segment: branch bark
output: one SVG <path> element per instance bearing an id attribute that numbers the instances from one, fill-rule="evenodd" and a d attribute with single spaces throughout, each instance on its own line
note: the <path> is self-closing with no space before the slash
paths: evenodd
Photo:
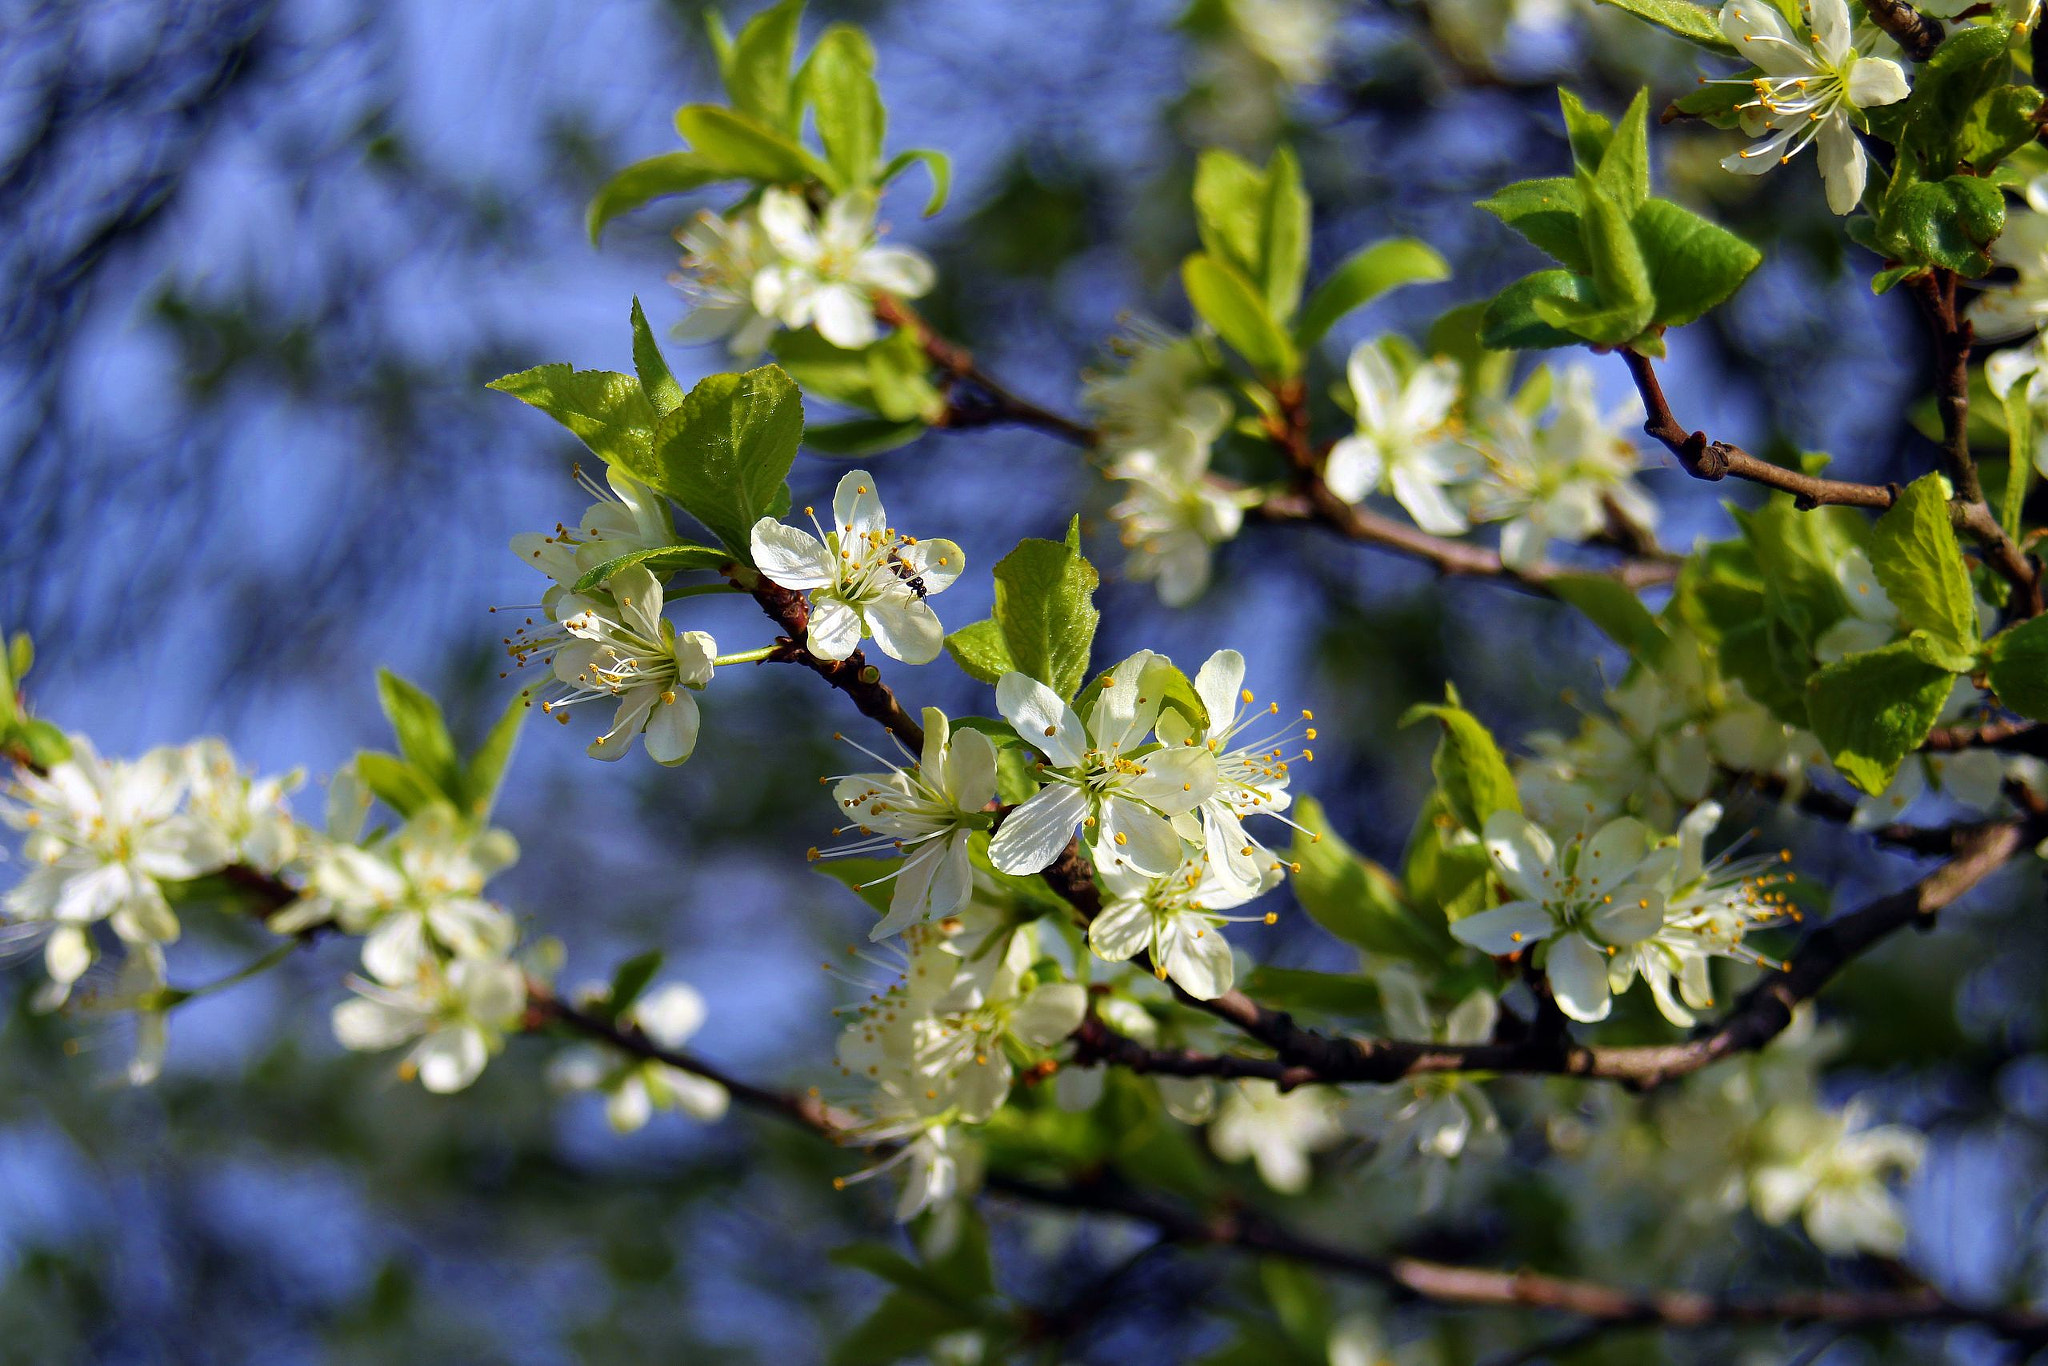
<path id="1" fill-rule="evenodd" d="M 1924 61 L 1930 58 L 1945 36 L 1943 26 L 1937 21 L 1921 13 L 1905 0 L 1865 0 L 1865 9 L 1872 21 L 1894 38 L 1909 57 L 1916 61 Z"/>
<path id="2" fill-rule="evenodd" d="M 1860 507 L 1881 512 L 1890 508 L 1900 492 L 1896 484 L 1874 485 L 1812 476 L 1765 461 L 1730 443 L 1709 439 L 1703 431 L 1688 432 L 1673 414 L 1649 357 L 1625 347 L 1620 349 L 1648 413 L 1643 429 L 1667 448 L 1686 472 L 1710 483 L 1731 476 L 1791 494 L 1802 511 L 1825 505 Z M 1950 504 L 1953 525 L 1976 540 L 1986 560 L 2015 589 L 2014 616 L 2027 617 L 2042 613 L 2043 594 L 2038 567 L 2012 542 L 1980 494 L 1973 499 L 1960 497 Z M 1951 470 L 1962 470 L 1950 449 Z M 1969 464 L 1969 481 L 1975 485 L 1974 464 Z M 1961 353 L 1966 368 L 1968 351 L 1966 342 Z M 1961 459 L 1968 462 L 1966 441 Z M 1943 405 L 1946 425 L 1950 407 Z"/>

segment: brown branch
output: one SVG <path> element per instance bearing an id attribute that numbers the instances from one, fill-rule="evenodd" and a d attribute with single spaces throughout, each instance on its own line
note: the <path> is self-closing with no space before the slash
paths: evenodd
<path id="1" fill-rule="evenodd" d="M 1939 22 L 1921 13 L 1905 0 L 1865 0 L 1864 9 L 1873 22 L 1894 38 L 1909 57 L 1916 61 L 1927 61 L 1946 36 L 1943 27 Z"/>
<path id="2" fill-rule="evenodd" d="M 1205 1214 L 1106 1176 L 1059 1186 L 997 1174 L 987 1179 L 987 1189 L 1013 1199 L 1083 1212 L 1116 1214 L 1148 1224 L 1166 1238 L 1183 1245 L 1224 1247 L 1283 1258 L 1385 1286 L 1403 1296 L 1435 1303 L 1555 1311 L 1599 1321 L 1692 1330 L 1741 1325 L 1819 1322 L 1856 1326 L 1917 1322 L 1979 1324 L 2009 1339 L 2032 1344 L 2048 1339 L 2048 1316 L 2029 1309 L 1962 1306 L 1923 1286 L 1872 1292 L 1820 1290 L 1725 1296 L 1678 1290 L 1639 1290 L 1529 1271 L 1469 1267 L 1405 1256 L 1355 1251 L 1301 1236 L 1253 1211 L 1238 1209 Z"/>
<path id="3" fill-rule="evenodd" d="M 1943 451 L 1959 500 L 1969 504 L 1985 503 L 1982 487 L 1969 446 L 1968 423 L 1969 395 L 1968 369 L 1973 341 L 1973 326 L 1956 308 L 1956 272 L 1940 268 L 1909 278 L 1904 282 L 1927 323 L 1935 346 L 1935 388 L 1943 429 Z"/>
<path id="4" fill-rule="evenodd" d="M 804 594 L 778 586 L 764 576 L 754 575 L 755 581 L 748 590 L 767 615 L 784 630 L 772 660 L 800 663 L 849 696 L 859 710 L 891 732 L 914 753 L 922 749 L 924 734 L 920 723 L 911 717 L 858 648 L 844 660 L 835 661 L 819 658 L 804 647 L 810 609 Z"/>
<path id="5" fill-rule="evenodd" d="M 1122 1216 L 1150 1224 L 1166 1242 L 1190 1246 L 1211 1246 L 1288 1259 L 1389 1287 L 1406 1296 L 1444 1304 L 1552 1310 L 1604 1321 L 1655 1324 L 1676 1329 L 1698 1329 L 1722 1325 L 1820 1321 L 1849 1325 L 1918 1322 L 1979 1324 L 2011 1339 L 2031 1342 L 2048 1339 L 2048 1317 L 2023 1309 L 1979 1308 L 1957 1304 L 1922 1286 L 1891 1292 L 1790 1291 L 1772 1295 L 1721 1297 L 1683 1291 L 1645 1291 L 1535 1273 L 1467 1266 L 1349 1249 L 1301 1236 L 1256 1211 L 1225 1208 L 1206 1214 L 1107 1177 L 1094 1177 L 1059 1186 L 993 1172 L 984 1187 L 995 1194 L 1049 1208 Z M 735 1101 L 840 1143 L 853 1142 L 852 1117 L 809 1095 L 756 1086 L 690 1053 L 658 1045 L 639 1030 L 566 1003 L 539 983 L 529 983 L 528 1028 L 555 1026 L 610 1045 L 630 1055 L 679 1068 L 722 1085 Z"/>
<path id="6" fill-rule="evenodd" d="M 2007 752 L 2048 756 L 2048 728 L 2023 717 L 1990 721 L 1976 726 L 1937 727 L 1921 745 L 1921 749 L 1937 753 L 1956 752 L 1976 748 L 1988 748 Z"/>
<path id="7" fill-rule="evenodd" d="M 1661 442 L 1691 476 L 1711 483 L 1731 476 L 1790 494 L 1802 511 L 1822 506 L 1853 506 L 1882 512 L 1891 508 L 1899 493 L 1897 484 L 1877 485 L 1815 477 L 1761 459 L 1728 442 L 1710 440 L 1703 431 L 1687 432 L 1674 416 L 1649 357 L 1626 347 L 1620 349 L 1648 412 L 1643 430 Z M 1975 501 L 1960 498 L 1951 503 L 1951 518 L 1957 529 L 1970 535 L 1979 545 L 1988 563 L 2014 587 L 2016 616 L 2033 616 L 2043 611 L 2042 590 L 2038 568 L 2020 551 L 1979 496 Z"/>
<path id="8" fill-rule="evenodd" d="M 945 379 L 948 408 L 932 426 L 959 428 L 1004 424 L 1021 425 L 1038 429 L 1084 449 L 1092 449 L 1100 438 L 1093 428 L 1060 415 L 1018 396 L 981 368 L 968 349 L 941 336 L 911 306 L 888 295 L 876 295 L 874 311 L 879 322 L 909 331 Z"/>

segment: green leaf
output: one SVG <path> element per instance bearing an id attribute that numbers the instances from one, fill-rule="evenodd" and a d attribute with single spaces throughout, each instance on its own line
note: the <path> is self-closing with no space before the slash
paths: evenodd
<path id="1" fill-rule="evenodd" d="M 875 55 L 867 36 L 857 27 L 842 24 L 831 27 L 822 35 L 804 64 L 801 81 L 803 96 L 813 107 L 815 124 L 829 161 L 848 187 L 863 187 L 874 184 L 885 136 L 886 113 L 874 75 Z"/>
<path id="2" fill-rule="evenodd" d="M 2008 431 L 2008 477 L 2001 505 L 2001 524 L 2008 537 L 2017 542 L 2021 537 L 2023 508 L 2031 479 L 2036 441 L 2033 407 L 2024 384 L 2015 384 L 2009 390 L 2002 404 Z"/>
<path id="3" fill-rule="evenodd" d="M 700 381 L 676 410 L 662 417 L 656 429 L 653 452 L 632 472 L 671 497 L 717 537 L 739 562 L 751 564 L 749 542 L 752 525 L 763 516 L 781 516 L 790 505 L 786 477 L 801 441 L 804 408 L 797 386 L 779 366 L 768 365 L 740 374 L 717 374 Z"/>
<path id="4" fill-rule="evenodd" d="M 1507 286 L 1486 307 L 1481 319 L 1480 342 L 1492 350 L 1545 349 L 1579 344 L 1580 338 L 1551 324 L 1537 313 L 1538 303 L 1564 301 L 1590 308 L 1598 297 L 1590 278 L 1564 270 L 1549 270 L 1532 274 Z"/>
<path id="5" fill-rule="evenodd" d="M 1860 790 L 1875 796 L 1887 787 L 1902 760 L 1923 742 L 1935 724 L 1951 689 L 1951 673 L 1917 659 L 1909 642 L 1899 641 L 1874 651 L 1851 655 L 1814 673 L 1806 685 L 1808 714 L 1812 731 L 1841 773 Z"/>
<path id="6" fill-rule="evenodd" d="M 1086 675 L 1088 660 L 1099 615 L 1091 600 L 1100 578 L 1096 570 L 1072 543 L 1027 538 L 994 566 L 995 600 L 993 616 L 1015 669 L 1041 681 L 1064 698 L 1072 699 Z"/>
<path id="7" fill-rule="evenodd" d="M 1939 474 L 1929 473 L 1907 485 L 1892 508 L 1878 518 L 1871 535 L 1869 557 L 1873 571 L 1897 609 L 1899 620 L 1908 630 L 1923 630 L 1951 652 L 1973 655 L 1979 642 L 1974 597 L 1951 521 L 1946 485 Z"/>
<path id="8" fill-rule="evenodd" d="M 1961 131 L 1959 142 L 1960 158 L 1981 174 L 1986 174 L 2010 155 L 2033 142 L 2040 130 L 2034 119 L 2043 101 L 2042 91 L 2029 86 L 2005 85 L 1991 91 L 1973 105 Z"/>
<path id="9" fill-rule="evenodd" d="M 1293 343 L 1268 310 L 1265 301 L 1244 274 L 1223 260 L 1198 252 L 1183 263 L 1183 283 L 1195 311 L 1264 378 L 1289 378 L 1298 370 L 1298 358 Z"/>
<path id="10" fill-rule="evenodd" d="M 2034 617 L 1992 638 L 1987 647 L 1989 681 L 2000 702 L 2011 710 L 2036 721 L 2048 721 L 2048 617 Z"/>
<path id="11" fill-rule="evenodd" d="M 1440 918 L 1432 924 L 1406 905 L 1396 882 L 1385 869 L 1361 855 L 1330 829 L 1319 801 L 1305 794 L 1297 798 L 1291 814 L 1299 824 L 1288 859 L 1296 866 L 1291 883 L 1295 896 L 1312 919 L 1330 933 L 1369 952 L 1403 958 L 1434 968 L 1452 952 Z"/>
<path id="12" fill-rule="evenodd" d="M 2008 54 L 2011 38 L 2010 25 L 2000 18 L 1988 24 L 1954 27 L 1935 53 L 1914 72 L 1910 98 L 1897 106 L 1902 148 L 1919 160 L 1927 180 L 1940 180 L 1955 171 L 1964 131 L 1976 103 L 2005 83 L 2011 69 Z"/>
<path id="13" fill-rule="evenodd" d="M 439 704 L 425 692 L 388 669 L 378 670 L 378 691 L 381 705 L 394 730 L 400 751 L 408 762 L 449 802 L 461 806 L 464 794 L 463 774 Z"/>
<path id="14" fill-rule="evenodd" d="M 885 1366 L 924 1354 L 937 1338 L 976 1327 L 980 1318 L 949 1302 L 940 1302 L 906 1291 L 895 1291 L 833 1348 L 828 1366 Z"/>
<path id="15" fill-rule="evenodd" d="M 1650 322 L 1656 309 L 1648 269 L 1622 204 L 1582 168 L 1576 179 L 1581 202 L 1580 227 L 1598 303 L 1584 304 L 1539 296 L 1532 301 L 1533 312 L 1543 321 L 1599 345 L 1619 345 L 1634 339 Z"/>
<path id="16" fill-rule="evenodd" d="M 1647 112 L 1648 90 L 1643 88 L 1630 103 L 1599 161 L 1595 179 L 1601 190 L 1618 204 L 1625 215 L 1633 216 L 1649 198 L 1650 174 L 1647 140 Z"/>
<path id="17" fill-rule="evenodd" d="M 1735 56 L 1735 48 L 1720 30 L 1715 9 L 1686 0 L 1601 0 L 1601 2 L 1626 11 L 1700 47 L 1721 55 Z"/>
<path id="18" fill-rule="evenodd" d="M 1302 183 L 1298 161 L 1290 148 L 1282 146 L 1275 151 L 1268 165 L 1262 229 L 1260 271 L 1256 277 L 1263 289 L 1269 312 L 1278 319 L 1290 319 L 1300 302 L 1308 263 L 1311 205 Z"/>
<path id="19" fill-rule="evenodd" d="M 1572 272 L 1589 275 L 1592 266 L 1582 241 L 1579 223 L 1581 206 L 1576 182 L 1566 176 L 1521 181 L 1506 186 L 1487 199 L 1478 202 L 1476 207 L 1489 212 Z"/>
<path id="20" fill-rule="evenodd" d="M 1378 242 L 1357 251 L 1330 273 L 1312 294 L 1295 329 L 1298 343 L 1303 350 L 1313 347 L 1339 319 L 1391 289 L 1405 285 L 1440 281 L 1449 278 L 1449 267 L 1440 254 L 1419 240 L 1402 238 Z"/>
<path id="21" fill-rule="evenodd" d="M 447 799 L 431 780 L 417 768 L 395 755 L 380 751 L 359 751 L 352 762 L 364 785 L 402 817 L 408 819 L 422 810 Z"/>
<path id="22" fill-rule="evenodd" d="M 1383 1006 L 1378 988 L 1371 980 L 1353 973 L 1336 973 L 1262 965 L 1255 968 L 1243 984 L 1244 990 L 1261 1002 L 1288 1011 L 1329 1016 L 1364 1025 L 1380 1025 Z"/>
<path id="23" fill-rule="evenodd" d="M 1613 125 L 1605 115 L 1590 109 L 1570 90 L 1558 87 L 1559 101 L 1575 168 L 1592 171 L 1598 168 L 1612 139 Z"/>
<path id="24" fill-rule="evenodd" d="M 1456 690 L 1447 686 L 1447 704 L 1419 704 L 1406 711 L 1399 724 L 1404 727 L 1429 717 L 1439 722 L 1444 732 L 1432 760 L 1432 770 L 1455 818 L 1469 830 L 1480 834 L 1488 817 L 1498 810 L 1522 811 L 1521 804 L 1510 769 L 1491 733 L 1474 716 L 1459 705 Z"/>
<path id="25" fill-rule="evenodd" d="M 1635 658 L 1654 668 L 1672 644 L 1667 633 L 1632 590 L 1608 575 L 1593 574 L 1557 576 L 1547 584 L 1554 593 L 1590 619 L 1601 631 Z"/>
<path id="26" fill-rule="evenodd" d="M 66 761 L 73 755 L 70 739 L 60 728 L 45 720 L 30 719 L 20 723 L 14 739 L 27 752 L 30 762 L 46 770 Z"/>
<path id="27" fill-rule="evenodd" d="M 571 592 L 584 593 L 602 585 L 625 569 L 640 564 L 659 577 L 692 570 L 717 570 L 734 561 L 734 555 L 726 549 L 685 542 L 663 547 L 642 548 L 623 553 L 586 571 L 572 587 Z"/>
<path id="28" fill-rule="evenodd" d="M 745 178 L 768 184 L 795 185 L 815 180 L 836 189 L 839 181 L 833 169 L 789 136 L 736 110 L 714 105 L 686 105 L 674 116 L 677 131 L 702 159 L 725 173 L 721 178 Z"/>
<path id="29" fill-rule="evenodd" d="M 693 151 L 675 151 L 638 161 L 619 171 L 599 189 L 586 210 L 586 226 L 591 242 L 595 244 L 610 221 L 659 198 L 685 193 L 736 176 L 730 169 Z"/>
<path id="30" fill-rule="evenodd" d="M 661 353 L 637 296 L 632 302 L 631 321 L 634 336 L 633 358 L 641 390 L 657 415 L 665 415 L 681 405 L 685 395 Z"/>
<path id="31" fill-rule="evenodd" d="M 665 955 L 659 950 L 650 950 L 625 960 L 616 970 L 611 982 L 606 1003 L 607 1009 L 614 1019 L 631 1007 L 639 998 L 660 970 Z"/>
<path id="32" fill-rule="evenodd" d="M 32 667 L 35 655 L 33 640 L 27 631 L 16 632 L 6 643 L 5 666 L 10 686 L 18 688 Z"/>
<path id="33" fill-rule="evenodd" d="M 806 427 L 803 445 L 816 454 L 845 458 L 859 458 L 896 449 L 922 436 L 928 429 L 928 424 L 920 419 L 901 421 L 876 417 L 854 419 L 833 423 L 811 424 Z"/>
<path id="34" fill-rule="evenodd" d="M 911 149 L 899 153 L 884 167 L 878 179 L 879 184 L 886 185 L 913 165 L 921 164 L 925 166 L 932 183 L 932 193 L 923 211 L 923 216 L 930 217 L 939 212 L 947 201 L 950 189 L 950 160 L 942 153 L 929 149 Z"/>
<path id="35" fill-rule="evenodd" d="M 803 0 L 781 0 L 752 16 L 733 43 L 722 73 L 733 107 L 770 127 L 794 135 L 797 131 L 797 112 L 793 95 L 791 71 L 794 59 Z"/>
<path id="36" fill-rule="evenodd" d="M 1017 671 L 1017 665 L 1011 656 L 1001 627 L 992 619 L 983 619 L 953 631 L 944 638 L 945 648 L 962 670 L 979 681 L 993 685 L 1006 673 Z"/>
<path id="37" fill-rule="evenodd" d="M 493 807 L 520 733 L 531 710 L 531 689 L 525 689 L 513 695 L 477 750 L 471 757 L 464 772 L 462 786 L 468 817 L 480 822 L 488 817 Z"/>
<path id="38" fill-rule="evenodd" d="M 1650 277 L 1650 288 L 1655 300 L 1653 322 L 1669 327 L 1689 323 L 1728 298 L 1761 263 L 1761 252 L 1739 237 L 1668 200 L 1650 198 L 1637 212 L 1631 224 Z"/>
<path id="39" fill-rule="evenodd" d="M 1289 318 L 1299 302 L 1307 263 L 1310 205 L 1302 186 L 1298 161 L 1289 149 L 1281 147 L 1262 171 L 1229 151 L 1205 150 L 1198 160 L 1193 195 L 1198 231 L 1206 253 L 1235 268 L 1257 288 L 1268 312 L 1277 319 Z"/>
<path id="40" fill-rule="evenodd" d="M 2005 223 L 2005 195 L 1993 182 L 1973 176 L 1957 175 L 1935 182 L 1910 184 L 1899 198 L 1896 212 L 1897 228 L 1915 257 L 1975 278 L 1988 273 L 1993 264 L 1987 248 L 2002 233 Z"/>
<path id="41" fill-rule="evenodd" d="M 906 330 L 899 330 L 870 345 L 856 350 L 837 348 L 811 328 L 779 332 L 771 342 L 772 352 L 809 395 L 864 409 L 895 423 L 935 420 L 945 409 L 944 397 L 930 380 L 930 364 L 916 338 Z"/>
<path id="42" fill-rule="evenodd" d="M 576 371 L 566 364 L 548 364 L 491 381 L 487 387 L 510 395 L 549 414 L 580 438 L 588 448 L 607 461 L 633 469 L 648 458 L 657 416 L 635 377 L 604 371 Z"/>

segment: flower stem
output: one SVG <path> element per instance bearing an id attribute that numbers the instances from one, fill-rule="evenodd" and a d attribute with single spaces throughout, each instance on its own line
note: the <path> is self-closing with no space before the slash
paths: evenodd
<path id="1" fill-rule="evenodd" d="M 771 645 L 751 650 L 717 656 L 712 662 L 714 667 L 761 662 L 771 658 L 778 647 Z"/>

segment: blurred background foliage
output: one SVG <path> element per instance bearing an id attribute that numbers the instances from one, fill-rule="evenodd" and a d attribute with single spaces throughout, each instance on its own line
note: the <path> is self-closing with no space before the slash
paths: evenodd
<path id="1" fill-rule="evenodd" d="M 668 111 L 715 85 L 697 4 L 523 0 L 0 0 L 0 622 L 35 633 L 41 708 L 115 754 L 217 731 L 258 767 L 327 770 L 381 736 L 371 674 L 385 663 L 431 683 L 473 738 L 503 702 L 505 615 L 538 591 L 504 541 L 578 511 L 570 439 L 481 384 L 542 359 L 626 369 L 626 301 L 637 292 L 659 328 L 675 321 L 673 201 L 615 226 L 595 253 L 581 231 L 584 201 L 613 167 L 672 145 Z M 177 1014 L 166 1080 L 142 1092 L 116 1085 L 117 1031 L 30 1016 L 16 982 L 0 1057 L 0 1360 L 26 1362 L 817 1361 L 880 1294 L 827 1250 L 887 1230 L 883 1193 L 831 1188 L 850 1158 L 743 1114 L 709 1130 L 672 1117 L 620 1141 L 591 1102 L 548 1095 L 541 1047 L 522 1044 L 457 1101 L 398 1085 L 386 1059 L 342 1056 L 325 1025 L 349 952 L 332 946 Z M 952 206 L 922 222 L 914 185 L 886 205 L 896 233 L 941 267 L 926 313 L 1022 392 L 1061 411 L 1125 317 L 1186 322 L 1174 268 L 1195 240 L 1186 202 L 1196 148 L 1297 146 L 1316 202 L 1313 276 L 1364 241 L 1412 233 L 1454 260 L 1454 283 L 1395 294 L 1327 343 L 1317 388 L 1368 331 L 1406 330 L 1529 269 L 1534 255 L 1470 203 L 1511 179 L 1565 167 L 1555 82 L 1613 111 L 1645 80 L 1661 105 L 1695 80 L 1687 54 L 1634 20 L 1565 0 L 1339 5 L 1309 0 L 821 0 L 808 22 L 860 21 L 875 37 L 896 143 L 945 149 L 959 177 Z M 1353 845 L 1393 861 L 1428 782 L 1429 735 L 1393 723 L 1448 678 L 1506 741 L 1571 724 L 1619 662 L 1570 612 L 1292 528 L 1256 527 L 1228 547 L 1208 598 L 1176 615 L 1118 576 L 1102 481 L 1044 435 L 934 432 L 879 466 L 904 525 L 955 535 L 982 566 L 1081 507 L 1106 583 L 1100 659 L 1146 644 L 1194 662 L 1224 644 L 1246 650 L 1259 694 L 1317 709 L 1323 737 L 1306 783 Z M 773 670 L 719 682 L 690 766 L 595 765 L 551 726 L 526 736 L 500 816 L 525 848 L 501 895 L 568 947 L 570 984 L 652 945 L 711 1001 L 703 1051 L 743 1072 L 805 1085 L 822 1077 L 841 988 L 816 966 L 865 927 L 865 912 L 800 857 L 830 820 L 814 775 L 843 768 L 841 699 Z M 1919 1268 L 1958 1293 L 2037 1287 L 2048 1066 L 2042 1047 L 2040 889 L 2028 872 L 1854 970 L 1825 1001 L 1853 1040 L 1829 1084 L 1932 1132 L 1935 1152 L 1911 1197 Z M 1903 294 L 1874 300 L 1807 177 L 1731 178 L 1714 169 L 1726 138 L 1671 128 L 1655 139 L 1666 189 L 1767 247 L 1768 264 L 1731 305 L 1675 338 L 1667 377 L 1686 420 L 1763 447 L 1830 449 L 1850 478 L 1887 480 L 1924 467 L 1909 423 L 1926 361 Z M 1191 1360 L 1246 1324 L 1282 1343 L 1298 1280 L 1212 1255 L 1141 1258 L 1126 1227 L 1030 1219 L 996 1201 L 989 1215 L 1008 1294 L 1072 1321 L 1067 1360 Z M 1512 1157 L 1475 1213 L 1413 1229 L 1404 1247 L 1507 1265 L 1565 1258 L 1557 1196 L 1516 1178 Z M 1803 829 L 1801 868 L 1847 899 L 1910 877 L 1909 864 L 1841 831 Z M 1996 1360 L 1967 1338 L 1833 1341 L 1792 1329 L 1756 1360 Z M 1715 490 L 1665 468 L 1649 474 L 1671 546 L 1726 528 Z M 1356 967 L 1302 915 L 1257 933 L 1259 961 L 1286 967 Z M 983 711 L 986 697 L 942 660 L 910 682 L 915 701 Z M 1817 1272 L 1812 1249 L 1741 1223 L 1758 1271 Z M 765 642 L 758 617 L 715 603 L 702 618 L 728 651 Z M 972 573 L 944 604 L 949 623 L 981 615 L 988 581 Z M 828 492 L 839 468 L 810 458 L 796 469 L 798 503 Z M 1711 1334 L 1662 1348 L 1679 1360 L 1728 1361 L 1734 1349 Z M 1341 1237 L 1378 1205 L 1298 1212 Z M 1573 1361 L 1645 1360 L 1639 1336 L 1580 1350 Z M 682 350 L 678 368 L 724 369 L 716 352 Z M 211 945 L 224 972 L 249 949 Z M 1117 1267 L 1113 1303 L 1089 1295 Z"/>

